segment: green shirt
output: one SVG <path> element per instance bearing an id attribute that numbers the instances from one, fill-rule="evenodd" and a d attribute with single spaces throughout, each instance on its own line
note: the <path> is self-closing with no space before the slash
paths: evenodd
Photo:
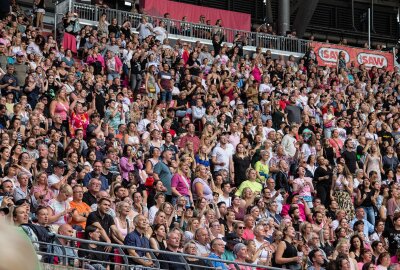
<path id="1" fill-rule="evenodd" d="M 258 191 L 259 192 L 261 193 L 263 187 L 262 186 L 260 183 L 248 180 L 247 180 L 243 182 L 242 182 L 235 194 L 236 195 L 241 196 L 244 188 L 248 187 L 254 192 Z"/>

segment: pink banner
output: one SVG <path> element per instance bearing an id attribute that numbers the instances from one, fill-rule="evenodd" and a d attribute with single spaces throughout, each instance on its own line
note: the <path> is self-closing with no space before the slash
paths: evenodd
<path id="1" fill-rule="evenodd" d="M 246 13 L 242 13 L 212 8 L 205 7 L 165 0 L 140 0 L 140 6 L 143 7 L 147 14 L 162 17 L 166 12 L 170 13 L 172 19 L 177 20 L 181 20 L 183 16 L 187 16 L 187 22 L 199 23 L 200 15 L 204 15 L 207 20 L 211 20 L 211 25 L 214 25 L 217 19 L 222 19 L 222 26 L 227 28 L 250 31 L 251 27 L 251 15 Z"/>

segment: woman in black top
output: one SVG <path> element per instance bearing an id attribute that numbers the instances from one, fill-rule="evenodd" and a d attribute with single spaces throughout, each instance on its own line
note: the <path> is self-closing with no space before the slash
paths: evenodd
<path id="1" fill-rule="evenodd" d="M 163 224 L 157 224 L 154 226 L 153 233 L 150 239 L 149 238 L 151 248 L 155 250 L 165 250 L 166 248 L 166 240 L 165 242 L 167 229 L 166 226 Z"/>
<path id="2" fill-rule="evenodd" d="M 283 231 L 283 240 L 278 245 L 275 255 L 275 261 L 279 268 L 283 268 L 295 270 L 299 270 L 301 267 L 300 262 L 303 259 L 297 256 L 297 247 L 293 244 L 295 236 L 295 229 L 291 226 L 287 226 Z"/>
<path id="3" fill-rule="evenodd" d="M 104 246 L 99 246 L 94 243 L 99 242 L 101 234 L 98 228 L 94 226 L 90 225 L 85 228 L 86 239 L 93 241 L 94 242 L 90 244 L 86 243 L 82 243 L 78 252 L 78 256 L 84 261 L 82 267 L 85 268 L 84 265 L 88 264 L 100 270 L 105 270 L 107 266 L 105 263 L 101 263 L 101 261 L 107 262 L 108 258 L 108 254 L 98 253 L 100 252 L 104 252 Z"/>
<path id="4" fill-rule="evenodd" d="M 273 103 L 272 106 L 272 115 L 271 113 L 273 123 L 273 127 L 275 130 L 279 130 L 280 128 L 281 123 L 284 123 L 286 120 L 285 112 L 284 111 L 280 105 L 279 100 L 279 98 L 276 98 Z"/>
<path id="5" fill-rule="evenodd" d="M 366 215 L 367 220 L 372 224 L 375 224 L 375 214 L 373 198 L 375 194 L 375 189 L 372 188 L 370 180 L 366 177 L 363 181 L 363 184 L 359 186 L 357 193 L 356 204 L 360 207 L 364 208 Z"/>
<path id="6" fill-rule="evenodd" d="M 325 139 L 323 143 L 323 156 L 328 160 L 330 165 L 335 165 L 335 153 L 333 148 L 329 141 L 329 139 Z"/>
<path id="7" fill-rule="evenodd" d="M 198 59 L 198 55 L 197 52 L 192 52 L 190 55 L 186 65 L 186 69 L 187 67 L 190 71 L 190 74 L 194 76 L 198 76 L 199 72 L 200 72 L 200 68 L 201 64 Z"/>
<path id="8" fill-rule="evenodd" d="M 109 24 L 108 29 L 109 33 L 115 33 L 115 37 L 118 38 L 120 35 L 120 27 L 118 25 L 117 18 L 113 18 L 110 25 Z"/>
<path id="9" fill-rule="evenodd" d="M 314 173 L 314 176 L 313 181 L 317 184 L 315 185 L 318 196 L 321 200 L 321 203 L 325 205 L 328 209 L 328 207 L 330 203 L 329 193 L 328 192 L 330 188 L 331 184 L 331 175 L 329 167 L 328 160 L 321 156 L 317 158 L 318 166 Z"/>
<path id="10" fill-rule="evenodd" d="M 236 147 L 236 152 L 232 159 L 233 159 L 234 170 L 235 174 L 234 178 L 235 186 L 239 187 L 242 182 L 247 179 L 246 176 L 246 172 L 249 167 L 250 167 L 251 163 L 251 159 L 246 150 L 244 145 L 240 142 Z"/>
<path id="11" fill-rule="evenodd" d="M 358 262 L 363 262 L 362 253 L 363 255 L 364 249 L 364 244 L 362 239 L 357 235 L 353 235 L 350 240 L 350 243 L 349 256 L 354 259 Z"/>

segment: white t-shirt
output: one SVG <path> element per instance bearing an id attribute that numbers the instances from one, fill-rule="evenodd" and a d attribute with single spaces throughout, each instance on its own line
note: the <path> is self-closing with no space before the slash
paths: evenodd
<path id="1" fill-rule="evenodd" d="M 218 204 L 220 202 L 224 202 L 226 205 L 226 207 L 230 207 L 231 205 L 232 198 L 228 196 L 227 198 L 223 197 L 223 195 L 220 195 L 218 200 Z"/>
<path id="2" fill-rule="evenodd" d="M 285 155 L 287 155 L 291 157 L 295 157 L 294 156 L 296 152 L 296 149 L 295 144 L 297 140 L 292 136 L 288 134 L 283 137 L 282 141 L 281 145 L 282 144 Z"/>
<path id="3" fill-rule="evenodd" d="M 266 84 L 262 83 L 264 84 L 260 84 L 259 88 L 259 92 L 261 93 L 265 92 L 270 93 L 272 90 L 270 84 Z"/>
<path id="4" fill-rule="evenodd" d="M 48 205 L 53 211 L 55 215 L 60 213 L 70 208 L 70 205 L 68 201 L 69 200 L 62 202 L 57 201 L 59 200 L 53 199 L 49 201 L 49 205 Z M 67 219 L 67 216 L 61 216 L 58 220 L 53 223 L 53 224 L 57 225 L 61 225 L 66 224 Z"/>
<path id="5" fill-rule="evenodd" d="M 223 162 L 224 164 L 223 166 L 217 165 L 215 165 L 214 170 L 216 172 L 223 169 L 229 171 L 229 162 L 234 152 L 234 148 L 233 148 L 232 144 L 228 143 L 225 146 L 225 148 L 221 148 L 220 145 L 216 146 L 213 151 L 212 153 L 212 157 L 216 157 L 216 160 L 218 163 Z"/>
<path id="6" fill-rule="evenodd" d="M 158 209 L 156 205 L 152 206 L 149 210 L 149 224 L 153 224 L 155 216 L 159 209 Z"/>

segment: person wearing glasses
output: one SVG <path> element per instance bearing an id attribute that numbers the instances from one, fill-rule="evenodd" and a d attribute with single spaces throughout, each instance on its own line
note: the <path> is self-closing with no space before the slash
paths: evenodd
<path id="1" fill-rule="evenodd" d="M 211 267 L 210 262 L 202 259 L 195 258 L 189 257 L 187 257 L 185 258 L 190 267 L 191 270 L 196 270 L 207 269 Z M 193 241 L 189 241 L 189 242 L 185 244 L 183 248 L 183 252 L 186 254 L 192 255 L 196 255 L 197 253 L 197 247 L 195 242 Z M 223 242 L 222 246 L 226 245 Z"/>
<path id="2" fill-rule="evenodd" d="M 210 245 L 211 249 L 211 252 L 209 256 L 208 255 L 209 258 L 218 259 L 222 259 L 222 255 L 224 254 L 225 250 L 225 242 L 220 238 L 215 238 L 215 239 L 211 241 Z M 218 268 L 218 267 L 222 270 L 228 270 L 228 268 L 226 264 L 222 262 L 214 261 L 210 261 L 210 262 L 213 267 Z"/>
<path id="3" fill-rule="evenodd" d="M 89 205 L 84 202 L 83 201 L 83 193 L 84 195 L 83 187 L 79 185 L 75 185 L 72 189 L 73 192 L 72 197 L 72 201 L 68 204 L 70 204 L 70 208 L 75 209 L 72 213 L 72 220 L 70 224 L 72 225 L 74 229 L 79 230 L 85 229 L 86 225 L 86 221 L 88 216 L 91 211 L 91 209 Z"/>

